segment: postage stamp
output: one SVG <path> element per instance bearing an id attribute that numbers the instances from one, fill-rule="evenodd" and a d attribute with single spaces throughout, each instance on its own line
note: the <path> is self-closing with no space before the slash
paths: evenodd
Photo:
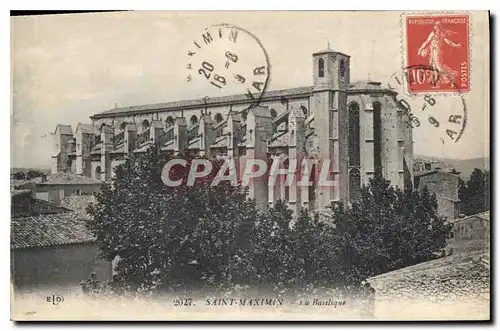
<path id="1" fill-rule="evenodd" d="M 470 91 L 470 64 L 469 41 L 469 26 L 470 20 L 468 15 L 410 15 L 404 17 L 405 45 L 407 91 L 413 93 L 442 92 L 457 92 L 461 93 Z"/>

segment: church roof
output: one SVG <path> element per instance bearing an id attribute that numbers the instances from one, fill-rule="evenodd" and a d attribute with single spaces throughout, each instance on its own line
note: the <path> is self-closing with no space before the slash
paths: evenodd
<path id="1" fill-rule="evenodd" d="M 202 106 L 199 99 L 193 99 L 189 100 L 185 100 L 161 103 L 141 105 L 117 108 L 111 109 L 91 116 L 92 119 L 119 116 L 125 114 L 144 113 L 160 111 L 172 111 L 181 109 L 192 109 L 201 108 Z M 265 92 L 260 101 L 274 101 L 292 97 L 307 97 L 312 95 L 314 86 L 305 86 L 296 88 L 278 90 Z M 375 90 L 392 93 L 397 93 L 389 87 L 381 84 L 380 82 L 370 81 L 359 81 L 351 83 L 349 90 L 354 92 L 371 91 Z M 244 94 L 237 94 L 228 96 L 216 97 L 212 98 L 207 101 L 207 106 L 210 107 L 222 106 L 230 104 L 243 104 L 248 103 L 248 97 Z"/>
<path id="2" fill-rule="evenodd" d="M 363 81 L 358 81 L 351 83 L 351 84 L 349 88 L 350 91 L 375 91 L 373 90 L 380 91 L 394 93 L 396 93 L 396 91 L 392 90 L 390 86 L 386 86 L 384 85 L 380 82 L 370 80 L 367 80 Z"/>
<path id="3" fill-rule="evenodd" d="M 60 134 L 67 135 L 72 135 L 73 133 L 71 126 L 72 125 L 64 125 L 58 124 L 56 128 L 56 132 L 59 128 Z"/>
<path id="4" fill-rule="evenodd" d="M 76 131 L 80 131 L 83 133 L 91 133 L 95 134 L 99 132 L 100 131 L 91 124 L 89 124 L 79 123 L 77 126 Z"/>
<path id="5" fill-rule="evenodd" d="M 145 112 L 177 110 L 181 108 L 201 108 L 202 105 L 198 99 L 192 99 L 190 100 L 185 100 L 162 103 L 116 108 L 102 112 L 92 116 L 91 118 L 105 117 L 127 113 Z M 278 100 L 283 97 L 299 96 L 305 94 L 306 96 L 312 92 L 313 87 L 311 86 L 272 91 L 265 92 L 261 100 Z M 221 104 L 238 103 L 248 103 L 248 97 L 244 94 L 239 94 L 237 95 L 225 96 L 212 98 L 207 101 L 207 106 L 217 106 Z"/>

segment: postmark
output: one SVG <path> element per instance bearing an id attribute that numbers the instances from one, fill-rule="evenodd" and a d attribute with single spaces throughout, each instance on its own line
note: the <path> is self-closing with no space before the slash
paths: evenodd
<path id="1" fill-rule="evenodd" d="M 404 94 L 405 87 L 411 84 L 411 78 L 406 67 L 401 72 L 390 75 L 390 87 L 398 92 L 397 103 L 399 108 L 403 110 L 403 114 L 406 119 L 403 124 L 407 127 L 412 128 L 417 135 L 419 130 L 429 125 L 433 130 L 426 130 L 426 135 L 430 134 L 436 138 L 436 142 L 444 146 L 458 143 L 463 136 L 467 126 L 467 105 L 464 96 L 461 94 L 442 96 L 440 94 L 422 93 Z M 422 66 L 424 70 L 432 71 L 430 67 Z"/>
<path id="2" fill-rule="evenodd" d="M 270 77 L 270 64 L 268 55 L 260 40 L 252 33 L 245 29 L 231 24 L 224 23 L 214 25 L 206 28 L 197 36 L 192 41 L 186 54 L 187 58 L 187 73 L 186 80 L 190 87 L 200 91 L 200 97 L 204 97 L 205 103 L 210 98 L 234 95 L 244 95 L 243 102 L 236 102 L 232 107 L 232 111 L 242 111 L 259 104 L 267 88 Z"/>
<path id="3" fill-rule="evenodd" d="M 442 92 L 464 93 L 470 91 L 470 76 L 471 72 L 469 38 L 470 27 L 470 16 L 466 14 L 413 14 L 402 17 L 403 31 L 404 63 L 406 79 L 406 89 L 409 94 L 419 93 L 424 94 Z"/>

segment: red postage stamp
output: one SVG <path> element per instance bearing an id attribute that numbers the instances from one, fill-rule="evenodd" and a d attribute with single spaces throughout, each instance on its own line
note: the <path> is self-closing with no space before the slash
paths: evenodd
<path id="1" fill-rule="evenodd" d="M 404 23 L 406 28 L 406 64 L 405 73 L 409 93 L 434 92 L 466 92 L 470 90 L 470 64 L 469 41 L 469 15 L 428 15 L 426 16 L 407 16 Z"/>

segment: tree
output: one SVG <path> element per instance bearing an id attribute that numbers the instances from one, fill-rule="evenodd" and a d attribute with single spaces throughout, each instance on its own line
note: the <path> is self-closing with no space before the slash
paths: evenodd
<path id="1" fill-rule="evenodd" d="M 118 166 L 111 185 L 104 185 L 97 197 L 97 202 L 88 207 L 88 212 L 95 219 L 88 225 L 96 235 L 100 248 L 101 256 L 110 261 L 119 256 L 119 261 L 117 266 L 118 278 L 125 283 L 133 290 L 164 290 L 179 287 L 186 288 L 200 286 L 223 286 L 232 284 L 242 279 L 251 268 L 247 265 L 249 260 L 245 255 L 248 243 L 245 239 L 257 214 L 255 203 L 247 199 L 245 190 L 238 186 L 231 186 L 227 180 L 216 186 L 209 185 L 218 169 L 215 165 L 214 170 L 208 177 L 198 179 L 194 186 L 181 185 L 176 187 L 168 187 L 161 181 L 161 171 L 168 158 L 159 155 L 155 147 L 144 155 L 130 155 L 122 165 Z M 182 178 L 185 185 L 190 165 L 186 167 L 174 167 L 171 172 L 171 177 Z"/>
<path id="2" fill-rule="evenodd" d="M 360 199 L 349 206 L 339 205 L 331 205 L 332 215 L 331 221 L 335 227 L 333 240 L 338 262 L 339 277 L 345 285 L 356 284 L 368 277 L 423 262 L 443 255 L 446 242 L 451 230 L 451 225 L 445 224 L 445 219 L 437 215 L 437 204 L 435 196 L 429 194 L 429 190 L 415 191 L 410 188 L 404 191 L 391 187 L 389 181 L 378 177 L 370 180 L 368 186 L 362 186 Z"/>
<path id="3" fill-rule="evenodd" d="M 461 213 L 468 215 L 473 215 L 489 209 L 490 201 L 490 176 L 488 171 L 483 172 L 479 169 L 475 168 L 467 182 L 462 181 L 459 185 L 459 198 L 461 201 Z"/>

